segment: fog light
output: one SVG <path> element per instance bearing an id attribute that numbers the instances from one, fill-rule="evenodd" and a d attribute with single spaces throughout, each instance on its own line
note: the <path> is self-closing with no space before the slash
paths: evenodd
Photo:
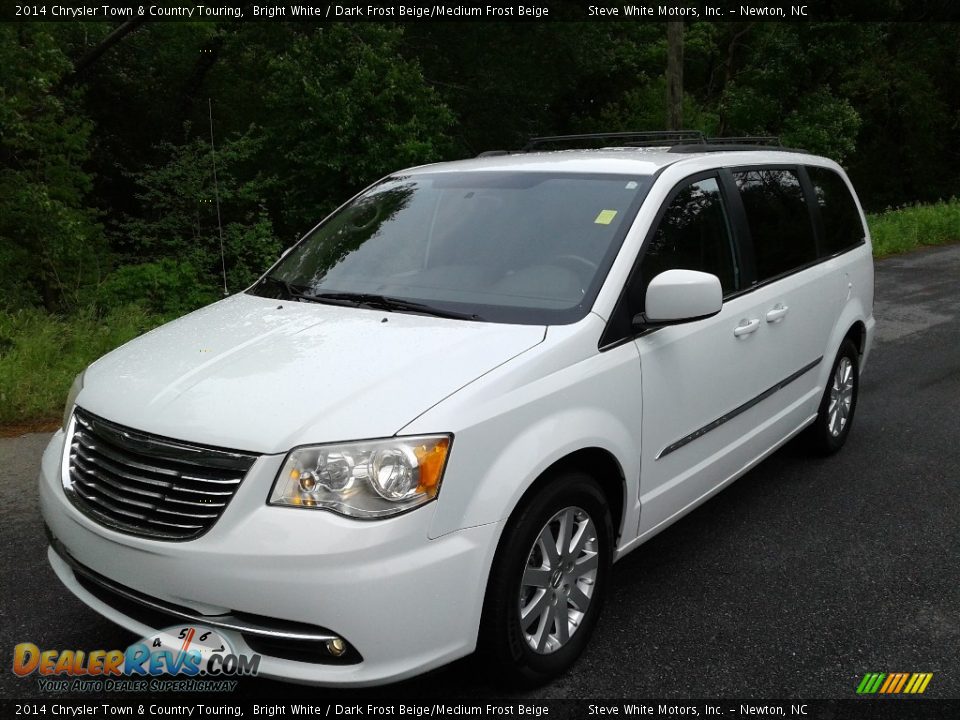
<path id="1" fill-rule="evenodd" d="M 326 645 L 327 649 L 330 654 L 336 657 L 342 656 L 346 651 L 346 646 L 344 641 L 340 637 L 327 640 Z"/>

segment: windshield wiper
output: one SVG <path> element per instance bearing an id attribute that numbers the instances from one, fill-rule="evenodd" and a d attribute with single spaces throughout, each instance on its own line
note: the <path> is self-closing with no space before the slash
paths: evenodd
<path id="1" fill-rule="evenodd" d="M 260 283 L 272 283 L 279 287 L 288 299 L 300 301 L 353 307 L 362 306 L 390 311 L 411 312 L 446 318 L 472 320 L 477 321 L 482 319 L 478 314 L 462 313 L 432 306 L 422 303 L 377 294 L 344 292 L 324 292 L 313 294 L 304 291 L 303 286 L 296 286 L 281 278 L 267 275 Z"/>
<path id="2" fill-rule="evenodd" d="M 478 321 L 483 320 L 479 315 L 472 313 L 464 313 L 445 309 L 419 302 L 370 293 L 334 292 L 326 292 L 308 296 L 310 300 L 325 301 L 345 301 L 361 306 L 392 311 L 409 312 L 429 315 L 437 317 Z"/>
<path id="3" fill-rule="evenodd" d="M 285 295 L 286 299 L 295 300 L 303 302 L 314 302 L 328 304 L 347 306 L 354 306 L 355 303 L 350 299 L 326 298 L 307 293 L 287 281 L 275 276 L 268 275 L 263 278 L 261 284 L 268 282 L 273 283 L 279 287 Z"/>

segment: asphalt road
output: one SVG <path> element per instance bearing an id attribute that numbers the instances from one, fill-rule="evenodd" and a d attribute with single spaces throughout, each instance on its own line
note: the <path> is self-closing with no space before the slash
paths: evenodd
<path id="1" fill-rule="evenodd" d="M 515 696 L 535 698 L 852 698 L 857 681 L 865 672 L 934 672 L 925 696 L 960 699 L 960 245 L 926 250 L 877 263 L 877 344 L 864 377 L 855 425 L 845 450 L 830 459 L 811 459 L 795 444 L 788 445 L 727 490 L 617 564 L 606 610 L 586 654 L 566 676 L 543 688 Z M 11 670 L 13 644 L 30 640 L 42 648 L 124 648 L 136 639 L 86 608 L 60 585 L 47 565 L 35 489 L 39 458 L 49 436 L 37 434 L 0 441 L 0 564 L 3 591 L 0 600 L 0 698 L 53 697 L 39 692 L 34 679 L 18 679 Z M 362 692 L 365 698 L 482 698 L 511 696 L 488 682 L 472 661 L 461 661 L 422 679 Z M 237 691 L 244 698 L 341 697 L 345 694 L 262 680 L 248 680 Z"/>

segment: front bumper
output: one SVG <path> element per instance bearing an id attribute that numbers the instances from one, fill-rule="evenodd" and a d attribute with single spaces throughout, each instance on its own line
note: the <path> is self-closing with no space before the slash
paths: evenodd
<path id="1" fill-rule="evenodd" d="M 260 675 L 297 682 L 337 686 L 362 686 L 403 679 L 469 654 L 475 647 L 487 577 L 501 527 L 498 522 L 427 539 L 435 503 L 390 520 L 354 521 L 328 512 L 267 506 L 266 498 L 283 456 L 263 456 L 255 464 L 219 520 L 207 534 L 188 542 L 157 541 L 129 536 L 98 525 L 74 508 L 62 490 L 61 474 L 64 434 L 55 433 L 43 456 L 40 477 L 41 514 L 59 547 L 71 560 L 118 585 L 209 619 L 247 615 L 326 629 L 343 638 L 363 657 L 359 663 L 335 665 L 271 656 L 261 650 Z M 73 568 L 51 547 L 50 564 L 65 586 L 94 610 L 131 631 L 146 637 L 157 630 L 120 603 L 111 603 L 83 586 Z M 254 652 L 240 631 L 222 631 L 237 651 Z"/>

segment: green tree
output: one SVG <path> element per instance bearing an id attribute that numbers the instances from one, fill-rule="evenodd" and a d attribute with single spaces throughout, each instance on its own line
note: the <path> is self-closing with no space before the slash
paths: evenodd
<path id="1" fill-rule="evenodd" d="M 852 65 L 845 78 L 844 90 L 863 119 L 857 151 L 849 160 L 850 172 L 866 205 L 872 210 L 922 201 L 927 202 L 960 194 L 960 44 L 955 23 L 888 23 L 873 28 L 876 38 L 867 61 Z"/>
<path id="2" fill-rule="evenodd" d="M 122 245 L 118 248 L 127 264 L 108 276 L 100 293 L 101 300 L 116 302 L 129 301 L 144 297 L 152 309 L 168 313 L 191 309 L 223 293 L 224 273 L 227 289 L 234 292 L 247 286 L 276 259 L 282 247 L 276 237 L 264 203 L 275 183 L 275 178 L 262 174 L 257 163 L 265 140 L 257 127 L 225 140 L 216 149 L 216 184 L 214 180 L 214 158 L 209 137 L 193 135 L 191 126 L 186 125 L 187 140 L 181 144 L 163 143 L 159 149 L 167 161 L 135 174 L 139 206 L 137 214 L 129 217 L 121 226 Z M 218 220 L 217 194 L 220 205 Z"/>
<path id="3" fill-rule="evenodd" d="M 799 24 L 755 23 L 735 31 L 727 42 L 739 45 L 729 49 L 725 80 L 719 104 L 722 133 L 733 135 L 780 135 L 787 145 L 794 145 L 842 161 L 854 151 L 862 120 L 855 107 L 845 95 L 843 84 L 850 67 L 866 60 L 873 36 L 851 25 L 815 24 L 811 27 Z"/>
<path id="4" fill-rule="evenodd" d="M 41 302 L 49 311 L 73 307 L 82 288 L 96 277 L 102 246 L 102 233 L 97 212 L 86 204 L 92 176 L 83 168 L 88 157 L 91 124 L 77 108 L 79 98 L 75 92 L 58 92 L 58 82 L 69 72 L 72 66 L 45 25 L 0 25 L 0 307 L 15 308 Z"/>
<path id="5" fill-rule="evenodd" d="M 285 237 L 291 241 L 352 194 L 387 173 L 400 168 L 442 159 L 450 142 L 446 134 L 454 118 L 435 91 L 425 82 L 419 64 L 400 55 L 403 29 L 365 24 L 322 26 L 309 35 L 296 36 L 282 53 L 255 59 L 261 66 L 264 94 L 262 102 L 270 119 L 265 128 L 271 163 L 280 182 L 279 195 Z"/>

